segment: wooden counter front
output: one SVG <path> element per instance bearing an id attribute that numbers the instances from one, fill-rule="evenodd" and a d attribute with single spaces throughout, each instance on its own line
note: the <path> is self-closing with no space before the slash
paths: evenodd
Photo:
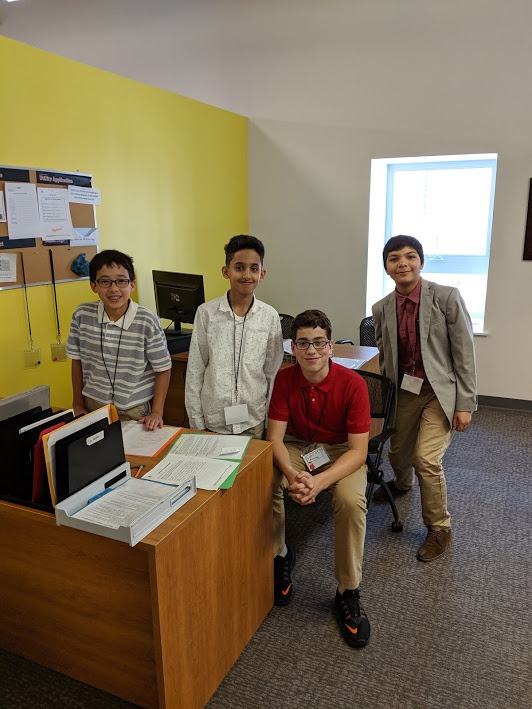
<path id="1" fill-rule="evenodd" d="M 2 629 L 0 647 L 145 707 L 187 708 L 204 706 L 273 605 L 272 484 L 272 444 L 252 439 L 232 489 L 221 491 L 199 491 L 194 497 L 133 548 L 123 543 L 64 526 L 58 527 L 52 514 L 0 501 L 0 606 L 2 610 Z M 158 459 L 138 458 L 149 469 Z"/>

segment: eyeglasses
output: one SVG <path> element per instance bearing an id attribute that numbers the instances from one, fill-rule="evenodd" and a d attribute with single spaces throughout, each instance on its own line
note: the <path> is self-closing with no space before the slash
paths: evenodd
<path id="1" fill-rule="evenodd" d="M 297 350 L 308 350 L 311 345 L 317 350 L 323 349 L 329 344 L 330 340 L 326 340 L 317 340 L 312 342 L 306 341 L 295 341 L 294 344 Z"/>
<path id="2" fill-rule="evenodd" d="M 101 288 L 106 289 L 110 288 L 114 284 L 116 284 L 118 288 L 123 289 L 127 288 L 130 283 L 130 279 L 125 278 L 121 278 L 113 280 L 106 278 L 96 279 L 96 282 Z"/>

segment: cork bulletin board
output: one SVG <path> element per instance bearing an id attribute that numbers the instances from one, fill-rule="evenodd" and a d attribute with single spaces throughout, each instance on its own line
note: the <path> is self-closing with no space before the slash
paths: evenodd
<path id="1" fill-rule="evenodd" d="M 50 256 L 51 250 L 54 267 L 55 282 L 80 280 L 87 277 L 76 275 L 69 267 L 79 254 L 84 253 L 89 261 L 97 252 L 97 245 L 72 246 L 68 240 L 60 242 L 45 242 L 36 233 L 35 238 L 25 239 L 10 239 L 8 221 L 0 221 L 0 259 L 4 253 L 16 254 L 16 280 L 7 282 L 0 281 L 0 289 L 22 287 L 24 283 L 21 254 L 23 254 L 24 270 L 26 285 L 32 285 L 52 283 Z M 80 187 L 92 187 L 92 176 L 87 174 L 4 166 L 0 166 L 0 190 L 6 206 L 5 184 L 9 182 L 18 183 L 32 183 L 39 187 L 67 190 L 69 185 Z M 96 228 L 95 205 L 70 202 L 69 206 L 73 229 L 85 229 Z"/>

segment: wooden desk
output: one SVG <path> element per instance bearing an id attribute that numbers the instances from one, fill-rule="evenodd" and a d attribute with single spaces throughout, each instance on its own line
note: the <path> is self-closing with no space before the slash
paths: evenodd
<path id="1" fill-rule="evenodd" d="M 0 647 L 142 706 L 172 709 L 204 706 L 273 605 L 272 485 L 272 456 L 270 443 L 252 440 L 234 485 L 229 491 L 201 491 L 134 548 L 120 542 L 70 528 L 57 526 L 54 515 L 0 501 L 0 605 L 3 614 Z M 133 461 L 154 465 L 155 459 L 140 458 Z"/>
<path id="2" fill-rule="evenodd" d="M 171 355 L 172 363 L 171 379 L 164 409 L 164 422 L 170 425 L 189 426 L 184 403 L 184 391 L 188 351 Z M 365 360 L 359 369 L 379 373 L 378 354 L 378 348 L 364 346 L 344 344 L 335 344 L 333 356 Z"/>

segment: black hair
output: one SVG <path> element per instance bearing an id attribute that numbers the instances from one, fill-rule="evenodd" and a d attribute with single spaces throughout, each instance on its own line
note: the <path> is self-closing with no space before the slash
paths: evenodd
<path id="1" fill-rule="evenodd" d="M 90 281 L 95 282 L 99 270 L 105 266 L 112 266 L 114 265 L 123 267 L 127 270 L 131 281 L 135 281 L 135 274 L 132 257 L 131 257 L 117 250 L 108 249 L 100 252 L 91 259 L 89 267 L 89 275 Z"/>
<path id="2" fill-rule="evenodd" d="M 265 251 L 263 243 L 256 237 L 249 235 L 242 235 L 234 235 L 224 247 L 226 258 L 226 266 L 229 265 L 236 252 L 245 249 L 251 249 L 256 251 L 259 256 L 262 267 L 264 259 Z"/>
<path id="3" fill-rule="evenodd" d="M 298 330 L 304 328 L 321 328 L 326 331 L 329 341 L 332 337 L 332 328 L 331 323 L 327 315 L 322 311 L 315 309 L 310 309 L 298 314 L 294 319 L 291 325 L 291 336 L 293 341 L 296 340 Z"/>
<path id="4" fill-rule="evenodd" d="M 386 243 L 383 250 L 383 263 L 386 270 L 386 262 L 388 254 L 393 251 L 398 251 L 407 246 L 408 246 L 416 250 L 420 258 L 422 266 L 424 263 L 424 257 L 423 248 L 420 242 L 415 237 L 404 235 L 398 235 L 390 238 Z"/>

